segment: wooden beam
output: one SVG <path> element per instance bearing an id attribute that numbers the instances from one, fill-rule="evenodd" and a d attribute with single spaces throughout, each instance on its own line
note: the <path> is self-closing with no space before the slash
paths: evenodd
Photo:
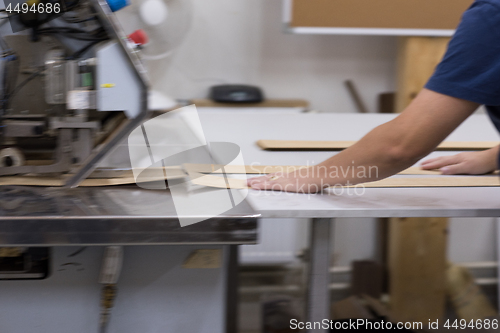
<path id="1" fill-rule="evenodd" d="M 433 38 L 427 37 L 399 37 L 398 54 L 397 89 L 395 106 L 397 114 L 402 112 L 411 102 L 417 95 L 424 86 L 433 73 L 437 65 L 441 60 L 445 52 L 450 39 L 447 37 L 437 37 Z"/>
<path id="2" fill-rule="evenodd" d="M 389 230 L 390 237 L 389 244 L 389 255 L 390 307 L 392 315 L 402 321 L 421 321 L 426 326 L 429 320 L 434 321 L 443 317 L 445 305 L 446 249 L 448 220 L 444 218 L 391 218 Z"/>
<path id="3" fill-rule="evenodd" d="M 444 315 L 445 303 L 445 287 L 446 253 L 447 242 L 446 231 L 448 222 L 447 218 L 392 218 L 389 222 L 389 286 L 391 310 L 395 317 L 403 321 L 421 321 L 425 323 L 429 320 L 441 319 Z M 425 85 L 445 53 L 450 38 L 408 37 L 399 39 L 397 85 L 395 112 L 402 112 L 413 100 Z M 487 149 L 492 147 L 488 145 L 481 147 L 476 146 L 477 143 L 469 143 L 460 147 L 453 145 L 444 148 L 448 143 L 444 142 L 438 149 L 453 150 L 464 150 Z M 458 185 L 462 180 L 455 179 L 451 181 Z M 451 178 L 439 177 L 448 182 Z M 466 182 L 471 180 L 462 179 Z"/>

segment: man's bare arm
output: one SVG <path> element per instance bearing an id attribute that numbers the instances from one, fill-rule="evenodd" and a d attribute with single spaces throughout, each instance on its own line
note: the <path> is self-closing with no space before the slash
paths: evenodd
<path id="1" fill-rule="evenodd" d="M 299 192 L 306 191 L 311 192 L 315 191 L 310 185 L 315 185 L 317 191 L 323 187 L 338 185 L 356 184 L 384 178 L 392 175 L 412 165 L 431 152 L 457 127 L 471 114 L 476 110 L 479 105 L 475 103 L 441 94 L 425 89 L 424 88 L 408 107 L 396 118 L 375 128 L 354 145 L 323 162 L 316 166 L 310 168 L 308 173 L 302 172 L 296 172 L 279 175 L 272 175 L 250 179 L 248 183 L 254 189 L 269 189 Z M 377 170 L 377 172 L 359 173 L 363 170 Z M 309 190 L 304 190 L 303 184 L 308 184 Z M 344 172 L 353 168 L 356 172 Z"/>

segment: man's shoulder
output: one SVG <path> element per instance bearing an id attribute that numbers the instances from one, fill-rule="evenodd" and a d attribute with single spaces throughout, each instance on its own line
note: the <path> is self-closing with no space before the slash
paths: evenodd
<path id="1" fill-rule="evenodd" d="M 493 9 L 500 10 L 500 0 L 475 0 L 473 4 L 472 3 L 472 7 L 481 6 L 488 7 L 491 9 Z M 491 8 L 492 7 L 494 8 Z"/>
<path id="2" fill-rule="evenodd" d="M 480 34 L 479 38 L 482 40 L 489 38 L 494 38 L 496 41 L 500 36 L 500 0 L 475 0 L 466 12 L 463 14 L 461 23 L 457 30 L 457 34 L 462 27 L 460 35 L 467 34 L 474 34 L 474 32 Z"/>

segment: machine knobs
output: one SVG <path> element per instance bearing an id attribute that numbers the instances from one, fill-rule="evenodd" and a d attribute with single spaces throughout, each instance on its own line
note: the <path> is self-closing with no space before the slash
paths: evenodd
<path id="1" fill-rule="evenodd" d="M 19 166 L 24 165 L 24 156 L 22 152 L 18 149 L 16 148 L 5 148 L 0 151 L 0 167 L 8 167 Z"/>
<path id="2" fill-rule="evenodd" d="M 107 0 L 107 2 L 112 12 L 115 12 L 129 5 L 131 3 L 127 0 Z"/>
<path id="3" fill-rule="evenodd" d="M 148 37 L 146 33 L 141 29 L 137 29 L 139 30 L 136 30 L 127 37 L 133 42 L 138 45 L 143 45 L 147 43 L 148 43 Z"/>

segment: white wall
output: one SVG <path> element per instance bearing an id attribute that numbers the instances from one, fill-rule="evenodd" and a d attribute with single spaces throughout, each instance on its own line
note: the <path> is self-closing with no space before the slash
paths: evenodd
<path id="1" fill-rule="evenodd" d="M 261 86 L 269 98 L 303 98 L 309 100 L 313 108 L 328 112 L 355 112 L 355 108 L 343 84 L 345 79 L 352 79 L 357 85 L 370 110 L 376 112 L 376 98 L 379 93 L 394 90 L 396 43 L 396 37 L 291 35 L 283 33 L 281 0 L 193 0 L 195 9 L 193 26 L 185 42 L 169 60 L 169 68 L 156 64 L 151 67 L 156 87 L 176 98 L 184 99 L 206 97 L 209 86 L 224 83 L 247 83 Z"/>

